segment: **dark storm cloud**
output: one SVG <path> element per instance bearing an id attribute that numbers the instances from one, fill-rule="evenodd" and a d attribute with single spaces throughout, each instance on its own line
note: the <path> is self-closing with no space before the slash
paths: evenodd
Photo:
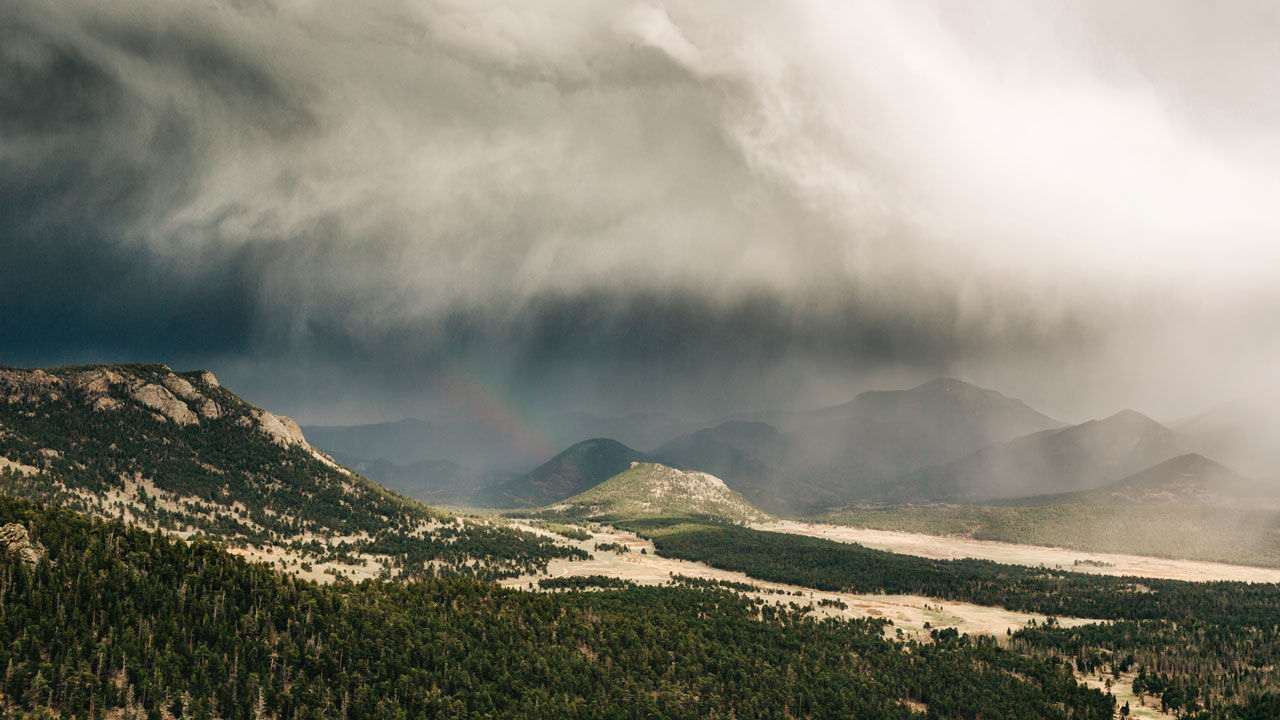
<path id="1" fill-rule="evenodd" d="M 952 372 L 1027 396 L 1067 415 L 1114 403 L 1185 405 L 1233 389 L 1213 376 L 1229 354 L 1236 379 L 1262 370 L 1280 340 L 1264 307 L 1273 303 L 1278 141 L 1274 128 L 1275 12 L 1265 5 L 1211 10 L 1197 4 L 1024 6 L 958 13 L 947 4 L 802 2 L 745 8 L 733 2 L 568 2 L 539 7 L 493 0 L 332 4 L 16 2 L 0 11 L 0 362 L 35 363 L 120 358 L 212 365 L 261 401 L 316 417 L 393 415 L 430 405 L 441 376 L 472 374 L 529 406 L 676 407 L 693 414 L 761 404 L 833 401 L 867 385 Z"/>
<path id="2" fill-rule="evenodd" d="M 23 17 L 8 17 L 0 27 L 0 130 L 5 150 L 0 161 L 0 302 L 0 328 L 8 361 L 39 362 L 67 358 L 203 357 L 245 350 L 253 314 L 254 259 L 249 252 L 211 247 L 181 258 L 160 256 L 134 232 L 153 212 L 182 203 L 195 191 L 201 159 L 190 117 L 171 104 L 143 102 L 119 75 L 120 69 Z M 195 43 L 181 61 L 191 82 L 208 86 L 217 97 L 250 99 L 255 108 L 278 107 L 265 80 L 206 43 Z M 118 45 L 144 63 L 154 51 L 144 37 L 100 29 L 90 37 Z"/>

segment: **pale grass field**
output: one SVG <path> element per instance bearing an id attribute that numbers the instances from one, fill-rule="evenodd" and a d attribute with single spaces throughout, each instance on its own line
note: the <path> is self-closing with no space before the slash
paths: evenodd
<path id="1" fill-rule="evenodd" d="M 1111 693 L 1116 699 L 1117 711 L 1127 701 L 1130 705 L 1130 713 L 1129 717 L 1137 720 L 1166 720 L 1174 715 L 1161 712 L 1159 708 L 1159 700 L 1149 697 L 1145 699 L 1145 705 L 1132 691 L 1132 681 L 1135 676 L 1131 673 L 1121 675 L 1119 680 L 1112 679 Z M 1091 675 L 1078 675 L 1079 680 L 1089 687 L 1106 691 L 1105 676 Z"/>
<path id="2" fill-rule="evenodd" d="M 747 595 L 785 606 L 789 603 L 812 607 L 817 615 L 854 618 L 873 617 L 891 619 L 895 625 L 885 633 L 891 636 L 900 628 L 910 637 L 923 638 L 928 636 L 927 622 L 931 627 L 954 627 L 963 633 L 992 635 L 1002 639 L 1008 629 L 1017 630 L 1033 620 L 1043 621 L 1045 616 L 922 596 L 864 594 L 829 592 L 755 579 L 743 573 L 718 569 L 704 564 L 658 556 L 651 542 L 635 535 L 606 526 L 592 526 L 592 540 L 572 541 L 528 524 L 518 523 L 517 527 L 552 538 L 563 544 L 579 547 L 593 555 L 588 561 L 552 560 L 547 575 L 529 575 L 500 581 L 503 586 L 536 591 L 539 578 L 600 575 L 627 580 L 642 585 L 660 585 L 670 583 L 673 574 L 750 584 L 761 589 Z M 595 543 L 616 543 L 628 546 L 631 552 L 594 551 Z M 849 609 L 819 606 L 823 599 L 843 601 Z M 1063 625 L 1085 624 L 1089 619 L 1059 619 Z"/>
<path id="3" fill-rule="evenodd" d="M 977 558 L 1008 564 L 1062 569 L 1085 573 L 1193 581 L 1236 581 L 1274 583 L 1280 582 L 1280 569 L 1187 560 L 1179 560 L 1132 555 L 1089 552 L 1043 546 L 1017 544 L 949 536 L 936 536 L 914 533 L 792 521 L 775 521 L 752 525 L 757 530 L 793 534 L 861 545 L 872 548 L 933 559 Z M 1075 565 L 1076 561 L 1087 561 L 1101 565 Z"/>

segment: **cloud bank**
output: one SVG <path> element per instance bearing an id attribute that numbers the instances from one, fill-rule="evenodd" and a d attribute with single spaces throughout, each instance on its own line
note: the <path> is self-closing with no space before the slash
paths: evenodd
<path id="1" fill-rule="evenodd" d="M 44 3 L 15 0 L 0 11 L 0 363 L 157 359 L 216 367 L 254 398 L 319 421 L 428 411 L 461 374 L 530 409 L 662 409 L 708 415 L 754 405 L 834 402 L 860 387 L 951 372 L 1018 394 L 1068 418 L 1128 403 L 1171 414 L 1275 380 L 1280 157 L 1278 10 L 1266 2 L 1211 9 L 1198 3 L 996 3 L 977 11 L 940 3 L 802 1 L 777 5 L 722 2 L 378 2 Z"/>

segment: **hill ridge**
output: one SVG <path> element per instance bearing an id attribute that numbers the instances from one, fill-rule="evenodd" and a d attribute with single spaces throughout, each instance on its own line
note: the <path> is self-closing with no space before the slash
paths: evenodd
<path id="1" fill-rule="evenodd" d="M 430 563 L 459 571 L 477 557 L 491 557 L 495 572 L 516 572 L 552 553 L 544 544 L 499 528 L 453 517 L 405 498 L 341 466 L 311 446 L 293 421 L 253 405 L 224 388 L 208 370 L 178 373 L 161 364 L 99 365 L 46 369 L 0 368 L 0 481 L 0 492 L 186 537 L 197 535 L 225 542 L 240 552 L 275 562 L 326 564 L 313 573 L 325 580 L 324 569 L 367 577 L 389 572 L 414 573 L 425 571 Z M 469 540 L 487 537 L 493 551 Z"/>
<path id="2" fill-rule="evenodd" d="M 706 472 L 681 470 L 655 462 L 633 461 L 628 469 L 585 491 L 562 502 L 549 506 L 546 510 L 552 513 L 585 517 L 627 518 L 665 516 L 713 517 L 738 522 L 766 520 L 768 515 L 752 506 L 721 479 Z"/>

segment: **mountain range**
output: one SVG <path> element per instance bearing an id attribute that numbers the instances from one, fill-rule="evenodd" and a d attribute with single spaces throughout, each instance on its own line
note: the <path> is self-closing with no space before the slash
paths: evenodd
<path id="1" fill-rule="evenodd" d="M 868 496 L 882 484 L 937 461 L 955 460 L 993 443 L 1062 425 L 1015 399 L 953 379 L 939 379 L 907 390 L 867 392 L 841 405 L 805 412 L 780 413 L 733 419 L 673 438 L 647 454 L 631 449 L 630 456 L 643 456 L 673 467 L 710 473 L 721 478 L 755 506 L 779 514 L 806 514 Z"/>
<path id="2" fill-rule="evenodd" d="M 919 502 L 974 502 L 1086 490 L 1104 485 L 1187 451 L 1189 442 L 1170 429 L 1135 411 L 1125 410 L 1108 417 L 1064 428 L 1042 431 L 990 446 L 953 462 L 932 466 L 899 478 L 881 488 L 875 498 L 881 500 Z"/>
<path id="3" fill-rule="evenodd" d="M 941 378 L 908 389 L 864 392 L 847 402 L 810 411 L 762 413 L 733 417 L 678 433 L 647 449 L 601 433 L 574 443 L 529 470 L 482 468 L 435 456 L 474 453 L 468 443 L 452 444 L 441 439 L 465 434 L 466 422 L 445 433 L 438 422 L 409 421 L 351 428 L 315 428 L 306 431 L 338 459 L 398 491 L 428 502 L 502 508 L 535 507 L 562 501 L 608 479 L 637 461 L 714 474 L 756 507 L 780 515 L 813 515 L 855 503 L 996 503 L 1023 498 L 1075 493 L 1106 486 L 1180 455 L 1197 452 L 1232 467 L 1236 458 L 1255 471 L 1271 467 L 1265 452 L 1247 452 L 1259 444 L 1240 440 L 1259 411 L 1248 404 L 1227 404 L 1170 428 L 1132 409 L 1069 426 L 1014 398 L 952 378 Z M 601 428 L 629 428 L 629 437 L 653 437 L 682 424 L 667 416 L 633 415 L 619 420 L 577 413 L 566 436 L 584 434 L 597 422 Z M 425 434 L 430 436 L 415 449 L 412 443 Z M 1265 426 L 1253 435 L 1266 436 Z"/>

